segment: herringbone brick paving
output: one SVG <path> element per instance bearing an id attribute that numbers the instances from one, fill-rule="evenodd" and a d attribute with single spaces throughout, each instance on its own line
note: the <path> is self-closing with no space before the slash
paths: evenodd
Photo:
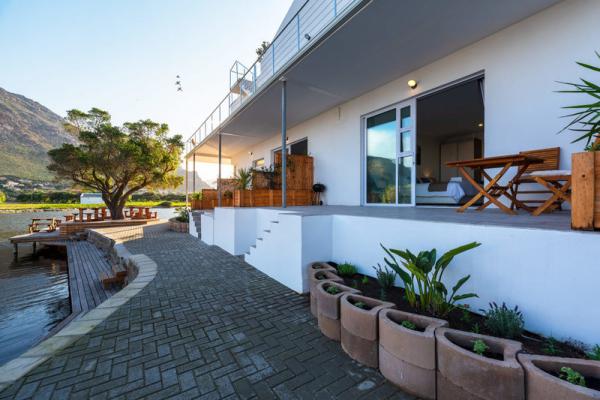
<path id="1" fill-rule="evenodd" d="M 205 245 L 189 235 L 169 232 L 131 241 L 126 244 L 131 253 L 145 253 L 158 264 L 158 275 L 147 287 L 91 332 L 38 367 L 0 394 L 0 399 L 12 398 L 59 399 L 103 399 L 110 398 L 133 399 L 193 398 L 208 399 L 356 399 L 406 399 L 410 398 L 386 382 L 377 371 L 361 366 L 343 353 L 339 344 L 321 335 L 309 310 L 307 297 L 300 296 L 233 256 L 216 247 Z"/>

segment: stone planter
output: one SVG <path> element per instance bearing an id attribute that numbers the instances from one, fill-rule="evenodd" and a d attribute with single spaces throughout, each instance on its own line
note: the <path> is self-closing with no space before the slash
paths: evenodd
<path id="1" fill-rule="evenodd" d="M 309 279 L 310 301 L 310 306 L 311 312 L 314 317 L 318 317 L 317 310 L 318 304 L 318 300 L 316 296 L 316 286 L 321 282 L 326 280 L 336 282 L 343 282 L 343 279 L 334 272 L 329 270 L 323 269 L 309 269 Z"/>
<path id="2" fill-rule="evenodd" d="M 516 353 L 521 350 L 522 346 L 519 342 L 445 328 L 438 328 L 435 333 L 437 348 L 437 399 L 442 400 L 464 399 L 469 400 L 521 400 L 525 398 L 525 391 L 524 372 L 516 357 Z M 503 361 L 478 355 L 473 352 L 462 347 L 472 348 L 473 342 L 478 339 L 483 340 L 489 347 L 491 352 L 503 354 Z"/>
<path id="3" fill-rule="evenodd" d="M 586 377 L 591 377 L 596 379 L 600 379 L 600 362 L 589 360 L 543 356 L 539 355 L 519 354 L 518 359 L 525 371 L 526 381 L 526 398 L 532 400 L 557 400 L 561 399 L 578 400 L 600 399 L 600 391 L 595 390 L 572 384 L 553 375 L 550 373 L 560 373 L 561 367 L 569 367 L 579 372 Z"/>
<path id="4" fill-rule="evenodd" d="M 190 232 L 189 231 L 189 223 L 181 222 L 177 221 L 175 218 L 171 218 L 170 220 L 169 218 L 169 230 L 177 232 L 186 233 Z"/>
<path id="5" fill-rule="evenodd" d="M 394 307 L 394 303 L 386 302 L 364 296 L 346 293 L 340 299 L 341 326 L 340 331 L 341 343 L 343 350 L 355 360 L 369 367 L 377 368 L 379 364 L 378 349 L 378 315 L 381 310 Z M 370 309 L 362 309 L 355 306 L 355 302 L 361 302 L 367 305 Z"/>
<path id="6" fill-rule="evenodd" d="M 337 269 L 332 265 L 326 262 L 315 262 L 310 265 L 309 270 L 309 271 L 316 270 L 328 270 L 337 273 Z"/>
<path id="7" fill-rule="evenodd" d="M 435 329 L 449 325 L 446 321 L 392 309 L 387 309 L 379 312 L 379 368 L 382 374 L 386 379 L 409 393 L 424 399 L 436 399 L 436 356 Z M 401 322 L 407 320 L 416 325 L 418 331 L 402 327 Z"/>
<path id="8" fill-rule="evenodd" d="M 340 299 L 345 293 L 360 294 L 360 291 L 333 281 L 325 281 L 317 284 L 315 291 L 318 307 L 317 306 L 318 324 L 320 329 L 323 334 L 329 338 L 336 341 L 340 341 Z M 327 287 L 334 286 L 341 290 L 336 294 L 331 294 L 327 292 Z"/>

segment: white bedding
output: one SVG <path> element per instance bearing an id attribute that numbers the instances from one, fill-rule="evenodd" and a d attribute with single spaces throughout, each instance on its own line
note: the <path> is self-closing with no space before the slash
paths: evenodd
<path id="1" fill-rule="evenodd" d="M 417 183 L 416 188 L 416 199 L 418 203 L 451 203 L 458 204 L 465 195 L 466 194 L 460 182 L 452 181 L 447 183 L 447 191 L 439 191 L 429 192 L 429 183 Z"/>

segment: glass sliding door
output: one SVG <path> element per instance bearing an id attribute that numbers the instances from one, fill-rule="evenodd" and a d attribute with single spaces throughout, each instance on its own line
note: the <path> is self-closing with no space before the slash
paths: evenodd
<path id="1" fill-rule="evenodd" d="M 415 160 L 413 148 L 414 143 L 412 122 L 414 120 L 411 116 L 411 106 L 407 105 L 399 108 L 399 134 L 398 165 L 398 204 L 409 205 L 413 205 L 413 176 Z"/>
<path id="2" fill-rule="evenodd" d="M 369 116 L 365 118 L 365 158 L 364 162 L 365 174 L 364 191 L 366 204 L 377 205 L 414 205 L 414 183 L 415 175 L 414 168 L 415 158 L 413 102 L 409 102 L 385 111 Z"/>
<path id="3" fill-rule="evenodd" d="M 366 121 L 366 202 L 370 204 L 396 204 L 396 169 L 397 125 L 396 108 L 365 119 Z"/>

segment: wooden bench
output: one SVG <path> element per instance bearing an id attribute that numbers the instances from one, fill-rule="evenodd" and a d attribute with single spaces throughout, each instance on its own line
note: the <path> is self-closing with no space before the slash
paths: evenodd
<path id="1" fill-rule="evenodd" d="M 565 170 L 560 170 L 560 147 L 519 152 L 521 154 L 537 158 L 544 162 L 530 165 L 522 176 L 514 180 L 511 189 L 513 193 L 513 201 L 511 205 L 511 209 L 524 209 L 531 212 L 535 215 L 539 215 L 543 212 L 549 212 L 555 209 L 561 209 L 561 206 L 564 201 L 570 201 L 571 171 Z M 535 184 L 539 184 L 544 189 L 534 189 L 522 190 L 519 185 L 526 184 Z M 519 195 L 546 195 L 545 199 L 535 198 L 520 198 Z"/>
<path id="2" fill-rule="evenodd" d="M 105 272 L 101 272 L 99 277 L 102 284 L 105 289 L 109 288 L 113 285 L 123 286 L 127 278 L 127 272 L 125 268 L 118 264 L 114 264 L 112 268 L 113 275 L 110 275 Z"/>

